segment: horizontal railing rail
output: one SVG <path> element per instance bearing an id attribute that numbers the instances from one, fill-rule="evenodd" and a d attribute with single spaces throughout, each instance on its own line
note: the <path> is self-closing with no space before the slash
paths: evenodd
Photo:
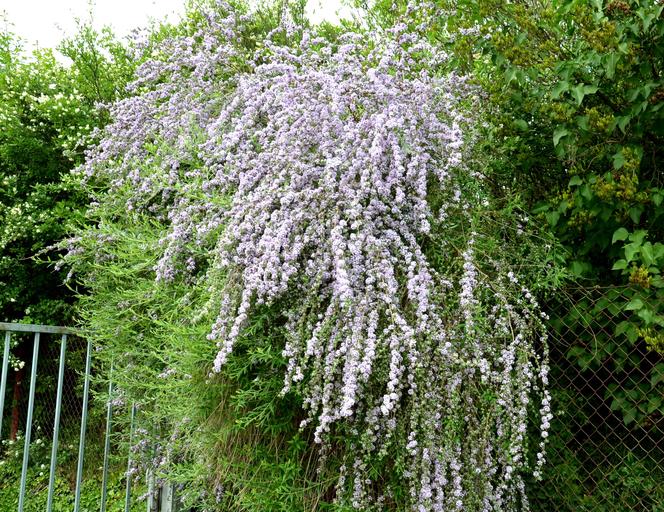
<path id="1" fill-rule="evenodd" d="M 42 333 L 40 334 L 63 334 L 72 335 L 76 334 L 76 330 L 67 327 L 44 325 L 28 324 L 14 323 L 0 322 L 0 331 L 11 332 Z"/>

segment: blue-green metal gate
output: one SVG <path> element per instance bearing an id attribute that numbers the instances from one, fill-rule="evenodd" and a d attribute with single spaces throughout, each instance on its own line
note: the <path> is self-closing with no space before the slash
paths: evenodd
<path id="1" fill-rule="evenodd" d="M 61 427 L 61 417 L 66 365 L 68 350 L 68 340 L 77 335 L 75 331 L 66 327 L 8 323 L 0 322 L 0 337 L 4 332 L 4 341 L 0 382 L 0 441 L 6 438 L 6 433 L 2 430 L 5 408 L 12 336 L 32 335 L 32 349 L 27 410 L 25 416 L 24 442 L 17 511 L 23 512 L 26 505 L 26 486 L 30 456 L 36 388 L 38 379 L 38 362 L 41 343 L 59 343 L 59 354 L 57 370 L 57 386 L 55 390 L 56 397 L 54 411 L 46 512 L 52 512 L 54 499 L 56 471 L 58 467 L 58 444 Z M 78 438 L 78 452 L 76 468 L 74 505 L 73 512 L 81 512 L 81 493 L 86 445 L 86 432 L 88 425 L 92 349 L 91 342 L 87 341 L 85 345 L 85 362 L 81 377 L 83 381 L 83 390 L 80 399 L 80 432 Z M 104 449 L 100 501 L 97 509 L 101 512 L 106 512 L 108 501 L 108 492 L 109 460 L 111 448 L 110 438 L 112 429 L 113 409 L 112 393 L 113 383 L 109 376 L 108 397 L 104 430 Z M 126 483 L 124 495 L 124 511 L 129 512 L 132 504 L 132 479 L 129 475 L 131 466 L 131 446 L 134 433 L 136 416 L 136 406 L 132 405 L 130 409 L 129 451 L 127 455 L 127 464 Z M 149 494 L 147 501 L 147 511 L 174 511 L 174 499 L 168 500 L 159 499 L 158 492 Z M 162 494 L 173 495 L 171 488 Z"/>

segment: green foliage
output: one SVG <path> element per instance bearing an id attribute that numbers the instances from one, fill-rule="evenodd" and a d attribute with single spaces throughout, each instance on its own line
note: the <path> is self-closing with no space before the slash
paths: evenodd
<path id="1" fill-rule="evenodd" d="M 664 20 L 662 3 L 646 1 L 582 2 L 569 0 L 561 2 L 521 2 L 507 5 L 500 2 L 462 2 L 459 14 L 448 22 L 447 29 L 477 27 L 473 35 L 458 38 L 452 43 L 458 64 L 473 68 L 495 108 L 490 130 L 498 144 L 494 164 L 498 184 L 518 181 L 526 185 L 524 192 L 534 206 L 534 210 L 570 251 L 568 266 L 573 275 L 602 284 L 629 283 L 650 297 L 653 304 L 661 303 L 663 282 L 659 276 L 664 260 L 662 217 L 664 213 L 661 162 L 664 143 Z M 652 334 L 662 326 L 661 306 L 635 317 L 636 326 Z M 622 249 L 614 242 L 632 237 Z"/>

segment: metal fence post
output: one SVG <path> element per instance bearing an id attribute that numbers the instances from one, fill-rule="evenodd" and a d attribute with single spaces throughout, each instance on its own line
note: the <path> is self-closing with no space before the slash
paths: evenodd
<path id="1" fill-rule="evenodd" d="M 0 378 L 0 440 L 2 439 L 2 435 L 1 435 L 4 410 L 4 405 L 6 390 L 6 386 L 8 374 L 8 365 L 10 348 L 11 336 L 10 331 L 6 331 L 5 334 L 4 349 L 2 367 L 2 372 Z"/>
<path id="2" fill-rule="evenodd" d="M 106 512 L 107 491 L 108 475 L 108 470 L 110 450 L 110 438 L 113 408 L 112 400 L 113 384 L 112 380 L 113 370 L 113 365 L 111 365 L 109 376 L 108 396 L 107 411 L 105 433 L 105 439 L 103 465 L 101 503 L 100 512 Z"/>
<path id="3" fill-rule="evenodd" d="M 23 512 L 24 508 L 24 504 L 29 454 L 34 403 L 35 390 L 36 386 L 37 365 L 39 352 L 40 333 L 36 332 L 34 336 L 30 388 L 28 410 L 26 423 L 22 470 L 21 475 L 19 496 L 18 511 Z"/>
<path id="4" fill-rule="evenodd" d="M 48 496 L 47 501 L 47 512 L 51 512 L 53 504 L 53 499 L 55 484 L 55 474 L 57 462 L 57 456 L 59 432 L 62 401 L 64 373 L 64 369 L 67 340 L 67 335 L 63 334 L 61 340 L 60 354 L 58 374 L 58 379 L 54 427 L 51 456 L 49 478 Z"/>
<path id="5" fill-rule="evenodd" d="M 81 485 L 85 448 L 85 440 L 88 409 L 88 401 L 90 378 L 91 354 L 91 341 L 88 340 L 87 345 L 84 386 L 80 435 L 77 470 L 74 512 L 79 512 L 80 508 Z"/>
<path id="6" fill-rule="evenodd" d="M 129 445 L 129 450 L 127 466 L 126 486 L 125 495 L 125 512 L 130 512 L 131 494 L 131 470 L 132 460 L 131 453 L 133 438 L 135 422 L 136 410 L 136 405 L 132 403 L 130 422 Z"/>

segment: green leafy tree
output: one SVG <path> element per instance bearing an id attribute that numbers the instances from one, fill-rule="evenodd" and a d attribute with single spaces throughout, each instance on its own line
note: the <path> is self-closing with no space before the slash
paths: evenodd
<path id="1" fill-rule="evenodd" d="M 19 40 L 7 31 L 0 35 L 0 315 L 4 321 L 19 321 L 41 323 L 68 323 L 72 316 L 73 293 L 63 285 L 65 274 L 51 269 L 46 262 L 35 259 L 36 255 L 63 238 L 67 224 L 79 220 L 81 210 L 88 202 L 70 176 L 70 170 L 81 160 L 85 146 L 90 142 L 94 129 L 106 123 L 107 112 L 96 105 L 110 103 L 121 94 L 133 68 L 133 63 L 122 46 L 107 28 L 98 33 L 88 25 L 81 25 L 78 34 L 62 43 L 60 51 L 72 61 L 71 65 L 60 64 L 52 50 L 39 50 L 26 57 Z"/>

